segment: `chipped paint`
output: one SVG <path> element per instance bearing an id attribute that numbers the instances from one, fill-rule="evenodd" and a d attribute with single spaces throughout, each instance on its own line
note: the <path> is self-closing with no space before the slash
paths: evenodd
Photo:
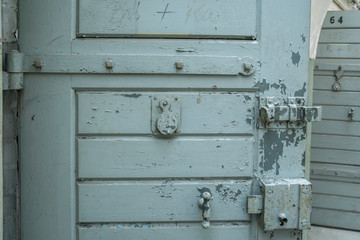
<path id="1" fill-rule="evenodd" d="M 138 98 L 143 95 L 139 94 L 133 93 L 135 94 L 121 94 L 122 96 L 130 98 Z"/>
<path id="2" fill-rule="evenodd" d="M 259 90 L 262 94 L 263 93 L 268 90 L 270 89 L 270 83 L 267 83 L 265 78 L 264 80 L 263 78 L 262 82 L 258 81 L 254 86 L 255 88 L 259 88 Z"/>
<path id="3" fill-rule="evenodd" d="M 297 97 L 304 97 L 306 92 L 306 83 L 304 83 L 303 86 L 303 88 L 295 92 L 294 96 Z"/>
<path id="4" fill-rule="evenodd" d="M 295 52 L 292 51 L 292 58 L 291 56 L 292 62 L 293 64 L 298 67 L 299 65 L 299 61 L 300 63 L 301 56 L 299 52 L 299 51 L 295 53 Z"/>

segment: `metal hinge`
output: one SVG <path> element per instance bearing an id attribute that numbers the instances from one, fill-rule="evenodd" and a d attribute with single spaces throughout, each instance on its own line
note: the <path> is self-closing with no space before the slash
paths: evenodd
<path id="1" fill-rule="evenodd" d="M 3 90 L 18 90 L 23 89 L 23 70 L 24 54 L 16 50 L 12 50 L 5 54 L 5 56 L 6 72 L 3 71 L 2 76 L 3 74 Z"/>
<path id="2" fill-rule="evenodd" d="M 320 106 L 312 107 L 305 106 L 305 97 L 264 97 L 260 99 L 260 128 L 300 128 L 304 127 L 307 122 L 316 121 L 321 121 L 322 110 Z"/>

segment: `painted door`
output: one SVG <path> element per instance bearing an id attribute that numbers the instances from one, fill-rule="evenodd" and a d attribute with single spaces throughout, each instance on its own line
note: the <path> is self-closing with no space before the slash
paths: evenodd
<path id="1" fill-rule="evenodd" d="M 314 80 L 314 103 L 323 106 L 323 123 L 314 123 L 313 130 L 311 157 L 311 178 L 314 187 L 312 223 L 319 225 L 356 230 L 360 230 L 360 122 L 360 81 L 359 43 L 360 13 L 356 12 L 329 12 L 326 17 L 320 37 L 318 48 Z"/>
<path id="2" fill-rule="evenodd" d="M 19 1 L 20 21 L 19 35 L 21 51 L 25 54 L 24 67 L 25 77 L 21 105 L 21 229 L 23 240 L 48 239 L 58 240 L 133 239 L 219 239 L 227 240 L 244 239 L 301 239 L 301 233 L 300 218 L 295 194 L 291 218 L 279 221 L 277 215 L 272 216 L 274 229 L 265 231 L 260 214 L 249 214 L 247 196 L 261 194 L 260 179 L 266 178 L 278 180 L 304 177 L 305 128 L 301 122 L 294 128 L 285 122 L 263 127 L 260 121 L 260 107 L 269 96 L 284 99 L 295 97 L 300 105 L 306 97 L 310 1 L 281 0 L 273 1 L 234 0 L 219 1 L 191 0 L 182 1 L 66 0 L 40 1 Z"/>

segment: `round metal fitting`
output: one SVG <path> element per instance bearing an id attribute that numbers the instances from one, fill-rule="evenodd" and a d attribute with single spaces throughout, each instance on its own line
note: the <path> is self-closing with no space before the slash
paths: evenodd
<path id="1" fill-rule="evenodd" d="M 114 66 L 113 61 L 111 60 L 106 60 L 105 63 L 106 68 L 108 69 L 112 69 Z"/>
<path id="2" fill-rule="evenodd" d="M 175 62 L 176 69 L 179 70 L 183 69 L 183 63 L 180 61 L 176 61 L 178 62 Z"/>
<path id="3" fill-rule="evenodd" d="M 43 62 L 39 59 L 37 59 L 35 60 L 33 65 L 37 68 L 42 68 L 43 64 Z"/>
<path id="4" fill-rule="evenodd" d="M 339 82 L 335 82 L 332 86 L 333 91 L 336 91 L 337 92 L 341 90 L 341 84 Z"/>

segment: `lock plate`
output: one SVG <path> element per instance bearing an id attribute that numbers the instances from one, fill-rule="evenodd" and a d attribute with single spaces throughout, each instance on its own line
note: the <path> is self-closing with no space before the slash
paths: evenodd
<path id="1" fill-rule="evenodd" d="M 179 98 L 175 96 L 163 96 L 159 95 L 152 98 L 152 115 L 151 126 L 153 134 L 158 136 L 167 137 L 171 137 L 177 135 L 180 131 L 180 105 Z"/>
<path id="2" fill-rule="evenodd" d="M 311 198 L 311 183 L 304 179 L 300 178 L 293 179 L 261 179 L 260 183 L 263 199 L 263 213 L 262 213 L 264 225 L 264 230 L 287 229 L 300 229 L 298 230 L 310 229 Z"/>

